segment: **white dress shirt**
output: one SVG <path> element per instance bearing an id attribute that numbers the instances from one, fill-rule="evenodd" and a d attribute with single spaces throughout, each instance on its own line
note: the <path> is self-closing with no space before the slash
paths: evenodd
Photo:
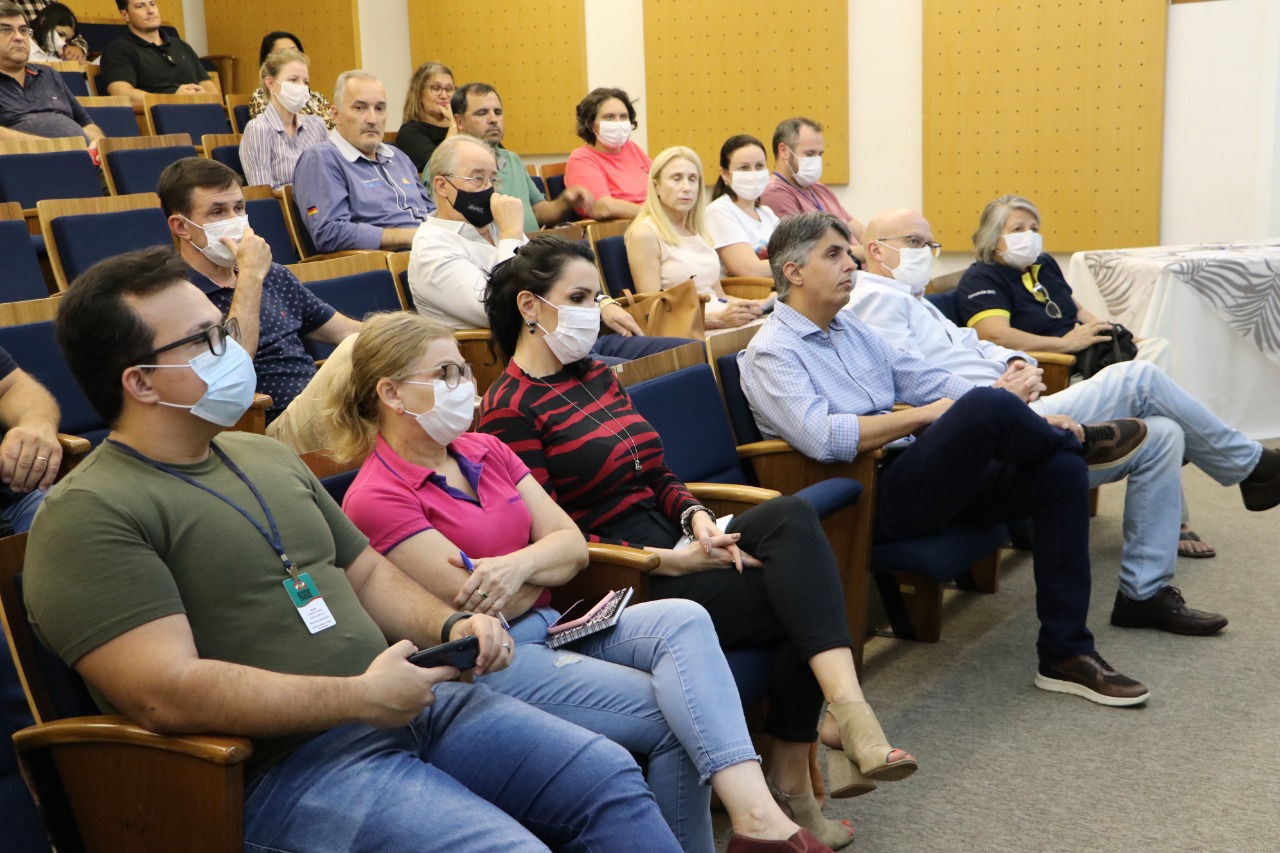
<path id="1" fill-rule="evenodd" d="M 408 273 L 410 290 L 417 312 L 456 329 L 489 327 L 483 302 L 489 271 L 498 264 L 514 256 L 518 248 L 528 242 L 526 238 L 499 240 L 496 226 L 491 223 L 487 228 L 495 243 L 490 243 L 475 227 L 464 221 L 442 219 L 432 213 L 417 231 L 412 243 Z"/>

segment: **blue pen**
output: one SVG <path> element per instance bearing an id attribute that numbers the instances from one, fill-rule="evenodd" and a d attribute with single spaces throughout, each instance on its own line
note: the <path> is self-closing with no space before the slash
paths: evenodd
<path id="1" fill-rule="evenodd" d="M 459 550 L 459 556 L 465 567 L 469 573 L 474 571 L 474 565 L 470 558 L 465 553 Z M 504 630 L 510 630 L 510 625 L 500 611 L 495 611 L 499 621 Z"/>

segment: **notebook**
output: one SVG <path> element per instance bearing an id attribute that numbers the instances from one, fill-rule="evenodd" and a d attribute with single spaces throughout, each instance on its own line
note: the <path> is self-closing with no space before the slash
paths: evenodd
<path id="1" fill-rule="evenodd" d="M 610 593 L 586 623 L 558 633 L 549 634 L 545 642 L 547 647 L 555 649 L 582 638 L 613 627 L 617 622 L 634 593 L 634 588 L 628 587 Z"/>

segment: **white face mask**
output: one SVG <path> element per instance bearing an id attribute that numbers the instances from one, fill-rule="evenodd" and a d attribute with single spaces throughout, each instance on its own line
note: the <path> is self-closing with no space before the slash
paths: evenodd
<path id="1" fill-rule="evenodd" d="M 449 389 L 443 380 L 437 379 L 430 383 L 404 380 L 404 384 L 429 386 L 433 388 L 434 405 L 431 410 L 420 414 L 404 411 L 416 420 L 429 437 L 442 446 L 447 446 L 468 430 L 474 416 L 475 404 L 475 385 L 470 381 L 461 379 L 455 388 Z"/>
<path id="2" fill-rule="evenodd" d="M 223 427 L 233 427 L 253 403 L 257 380 L 252 358 L 234 338 L 227 337 L 225 352 L 220 357 L 207 350 L 184 365 L 139 365 L 140 367 L 163 368 L 191 368 L 208 387 L 194 406 L 160 401 L 161 405 L 190 410 L 193 415 Z"/>
<path id="3" fill-rule="evenodd" d="M 310 89 L 304 84 L 293 82 L 282 82 L 276 96 L 281 105 L 289 112 L 296 115 L 305 107 L 310 98 Z"/>
<path id="4" fill-rule="evenodd" d="M 544 340 L 555 356 L 565 365 L 576 362 L 587 356 L 598 339 L 601 313 L 598 307 L 554 305 L 540 296 L 538 298 L 557 309 L 557 327 L 553 332 L 549 332 L 538 324 L 544 333 Z"/>
<path id="5" fill-rule="evenodd" d="M 606 148 L 617 149 L 625 145 L 629 139 L 632 131 L 632 127 L 629 121 L 600 121 L 596 139 Z"/>
<path id="6" fill-rule="evenodd" d="M 899 262 L 896 268 L 890 270 L 892 277 L 897 281 L 909 286 L 913 295 L 917 296 L 923 293 L 930 281 L 933 258 L 932 250 L 927 247 L 898 249 Z M 883 248 L 887 244 L 880 243 Z"/>
<path id="7" fill-rule="evenodd" d="M 797 164 L 793 172 L 793 176 L 797 184 L 802 187 L 807 187 L 821 180 L 823 169 L 822 156 L 814 156 L 796 157 Z"/>
<path id="8" fill-rule="evenodd" d="M 240 241 L 249 222 L 247 215 L 243 215 L 208 223 L 202 227 L 184 216 L 182 218 L 191 225 L 204 231 L 207 242 L 206 247 L 196 247 L 209 261 L 221 267 L 230 268 L 235 266 L 235 253 L 219 241 L 225 236 L 236 242 Z"/>
<path id="9" fill-rule="evenodd" d="M 53 53 L 56 55 L 61 56 L 62 52 L 65 47 L 67 42 L 66 38 L 55 32 L 52 36 Z"/>
<path id="10" fill-rule="evenodd" d="M 1003 235 L 1006 247 L 1004 251 L 1000 253 L 1004 263 L 1017 269 L 1027 269 L 1043 253 L 1043 241 L 1039 232 L 1029 230 L 1020 232 L 1013 232 Z"/>
<path id="11" fill-rule="evenodd" d="M 730 173 L 730 185 L 734 192 L 739 198 L 750 201 L 754 201 L 761 196 L 767 187 L 770 179 L 770 174 L 766 171 L 738 171 Z"/>

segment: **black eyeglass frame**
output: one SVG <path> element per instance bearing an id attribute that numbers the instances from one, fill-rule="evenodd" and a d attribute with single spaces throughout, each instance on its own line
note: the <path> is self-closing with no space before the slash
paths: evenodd
<path id="1" fill-rule="evenodd" d="M 162 346 L 142 356 L 136 363 L 151 362 L 160 354 L 188 345 L 203 341 L 214 356 L 222 356 L 226 351 L 226 341 L 229 336 L 239 341 L 240 335 L 238 320 L 233 317 L 227 319 L 222 323 L 212 326 L 192 335 Z"/>

